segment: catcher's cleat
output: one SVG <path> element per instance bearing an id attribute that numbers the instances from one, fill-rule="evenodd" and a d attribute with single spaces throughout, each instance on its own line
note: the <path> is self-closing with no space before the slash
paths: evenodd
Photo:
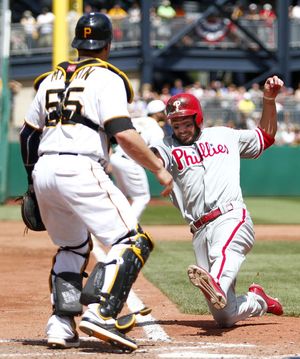
<path id="1" fill-rule="evenodd" d="M 48 337 L 47 342 L 48 347 L 52 349 L 59 349 L 78 348 L 80 345 L 80 341 L 77 332 L 76 332 L 73 338 L 67 339 L 60 338 L 58 337 Z"/>
<path id="2" fill-rule="evenodd" d="M 264 290 L 260 285 L 253 283 L 249 288 L 249 292 L 255 293 L 257 295 L 263 298 L 267 305 L 267 313 L 271 313 L 275 315 L 279 316 L 283 314 L 283 309 L 281 304 L 278 300 L 278 299 L 267 295 Z"/>
<path id="3" fill-rule="evenodd" d="M 109 343 L 114 346 L 116 346 L 124 350 L 132 351 L 137 349 L 137 344 L 131 339 L 117 329 L 114 324 L 106 324 L 100 323 L 95 320 L 85 317 L 83 317 L 78 327 L 85 333 L 90 336 L 93 336 L 99 339 Z"/>
<path id="4" fill-rule="evenodd" d="M 192 284 L 200 289 L 203 293 L 209 302 L 213 305 L 215 309 L 223 309 L 227 304 L 227 299 L 225 294 L 219 285 L 207 271 L 202 268 L 195 265 L 190 265 L 188 268 L 188 275 L 190 280 Z"/>

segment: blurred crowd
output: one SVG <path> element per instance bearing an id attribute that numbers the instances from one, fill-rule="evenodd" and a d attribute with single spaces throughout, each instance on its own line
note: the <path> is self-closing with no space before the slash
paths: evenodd
<path id="1" fill-rule="evenodd" d="M 198 98 L 203 108 L 206 126 L 216 125 L 223 125 L 238 128 L 251 128 L 255 126 L 260 116 L 262 105 L 262 93 L 259 84 L 253 84 L 250 89 L 232 84 L 225 85 L 220 81 L 213 81 L 208 85 L 201 84 L 199 80 L 184 86 L 181 79 L 175 79 L 174 84 L 166 84 L 162 86 L 159 92 L 152 89 L 151 85 L 146 84 L 136 96 L 134 101 L 130 106 L 132 117 L 145 116 L 147 103 L 154 99 L 160 99 L 166 102 L 170 96 L 180 92 L 190 92 Z M 85 0 L 83 12 L 88 13 L 94 11 L 99 11 L 107 14 L 112 20 L 114 28 L 114 42 L 122 41 L 124 33 L 121 23 L 127 21 L 126 34 L 127 38 L 138 38 L 134 32 L 140 31 L 139 24 L 141 20 L 141 13 L 140 2 L 133 0 L 129 2 L 116 1 L 112 2 Z M 300 84 L 298 89 L 284 88 L 277 101 L 278 119 L 279 128 L 276 139 L 276 145 L 300 145 Z M 16 42 L 14 46 L 24 46 L 28 49 L 39 47 L 52 47 L 52 36 L 54 15 L 49 7 L 44 7 L 41 13 L 35 15 L 29 10 L 24 11 L 19 22 L 26 37 L 26 43 L 12 36 L 12 41 Z M 157 30 L 161 37 L 168 38 L 173 30 L 169 25 L 169 20 L 198 15 L 203 11 L 198 1 L 174 2 L 167 0 L 158 0 L 153 2 L 155 6 L 151 9 L 152 24 Z M 261 1 L 242 1 L 230 6 L 231 19 L 262 20 L 266 21 L 266 25 L 271 24 L 277 17 L 273 2 L 266 3 Z M 205 40 L 213 42 L 222 40 L 226 31 L 230 29 L 228 22 L 222 20 L 215 12 L 202 21 L 197 28 L 197 35 L 202 36 Z M 295 19 L 300 19 L 300 0 L 294 2 L 289 8 L 289 17 Z M 68 15 L 69 22 L 76 23 L 78 16 L 76 10 L 71 10 Z M 187 46 L 193 41 L 191 37 L 186 36 L 184 40 Z M 167 122 L 164 129 L 166 133 L 171 133 Z M 269 26 L 264 26 L 262 30 L 266 31 Z M 113 3 L 109 6 L 104 6 L 105 3 Z M 214 32 L 209 29 L 219 29 Z M 194 9 L 190 4 L 194 2 Z M 186 7 L 189 2 L 191 7 Z"/>
<path id="2" fill-rule="evenodd" d="M 105 13 L 111 18 L 114 28 L 114 42 L 131 41 L 138 41 L 140 37 L 141 8 L 140 1 L 133 0 L 129 2 L 121 1 L 104 1 L 86 0 L 84 4 L 83 12 L 87 13 L 97 11 Z M 168 0 L 156 0 L 150 12 L 153 36 L 161 41 L 168 40 L 173 33 L 177 31 L 189 21 L 200 15 L 207 7 L 196 1 L 173 2 Z M 18 25 L 20 25 L 19 31 L 12 31 L 11 46 L 13 50 L 22 50 L 48 47 L 52 47 L 52 35 L 55 16 L 49 7 L 44 7 L 41 13 L 36 14 L 29 10 L 25 10 L 19 20 Z M 243 43 L 238 37 L 239 30 L 230 20 L 221 16 L 216 9 L 202 19 L 194 30 L 182 39 L 182 43 L 186 46 L 190 46 L 200 39 L 209 43 L 216 43 L 226 40 Z M 273 3 L 253 2 L 245 6 L 245 0 L 234 4 L 228 4 L 224 10 L 231 15 L 231 20 L 247 20 L 263 21 L 264 25 L 260 27 L 260 40 L 268 42 L 268 46 L 275 46 L 275 40 L 273 23 L 277 16 Z M 289 7 L 289 18 L 300 19 L 300 1 Z M 70 26 L 74 25 L 79 17 L 76 9 L 70 9 L 68 16 Z M 251 31 L 257 32 L 255 26 Z M 25 44 L 21 36 L 26 38 Z"/>
<path id="3" fill-rule="evenodd" d="M 259 83 L 254 83 L 248 90 L 243 86 L 237 86 L 233 84 L 225 85 L 220 81 L 211 81 L 208 86 L 203 86 L 200 81 L 196 81 L 192 84 L 184 85 L 182 79 L 176 78 L 173 84 L 164 84 L 160 91 L 153 90 L 151 84 L 145 84 L 139 93 L 135 95 L 134 102 L 128 106 L 132 117 L 136 117 L 145 116 L 147 104 L 152 100 L 159 99 L 166 103 L 170 97 L 178 93 L 191 93 L 199 99 L 204 113 L 204 125 L 208 127 L 217 125 L 243 129 L 253 129 L 257 124 L 261 114 L 263 93 Z M 278 145 L 300 145 L 300 83 L 299 88 L 294 91 L 293 89 L 284 87 L 278 97 L 276 103 L 278 114 L 278 130 L 275 143 Z M 165 134 L 169 135 L 171 133 L 169 124 L 165 123 L 163 127 Z"/>
<path id="4" fill-rule="evenodd" d="M 44 47 L 51 46 L 52 42 L 52 36 L 53 24 L 55 16 L 49 7 L 44 7 L 41 13 L 35 14 L 30 10 L 25 10 L 20 18 L 19 23 L 22 27 L 26 38 L 26 45 L 28 49 L 39 47 Z M 129 5 L 121 1 L 115 1 L 113 5 L 109 6 L 102 6 L 103 1 L 95 1 L 91 0 L 84 2 L 84 12 L 100 11 L 106 13 L 112 20 L 114 27 L 114 41 L 121 41 L 123 36 L 121 23 L 125 22 L 130 25 L 139 24 L 141 20 L 141 10 L 139 1 L 131 1 Z M 162 0 L 154 2 L 157 5 L 152 7 L 151 14 L 153 26 L 157 28 L 167 38 L 170 31 L 170 27 L 168 27 L 168 21 L 173 19 L 194 16 L 200 13 L 203 9 L 197 6 L 197 1 L 194 7 L 187 7 L 184 2 L 174 4 L 169 0 Z M 267 3 L 263 5 L 252 3 L 246 8 L 238 4 L 229 8 L 232 13 L 231 17 L 235 20 L 242 17 L 246 19 L 254 19 L 252 20 L 264 19 L 268 22 L 272 22 L 276 18 L 276 14 L 271 4 Z M 218 14 L 216 13 L 210 15 L 207 19 L 203 19 L 203 23 L 198 26 L 198 33 L 205 38 L 208 31 L 213 36 L 211 28 L 219 27 L 218 34 L 229 29 L 228 22 L 223 22 L 224 19 L 220 18 Z M 300 17 L 300 5 L 290 7 L 290 13 L 291 17 Z M 78 14 L 74 9 L 69 11 L 68 20 L 71 22 L 76 22 Z M 13 36 L 12 41 L 12 48 L 22 47 L 22 44 L 18 43 L 18 36 Z M 186 38 L 187 46 L 190 39 Z"/>

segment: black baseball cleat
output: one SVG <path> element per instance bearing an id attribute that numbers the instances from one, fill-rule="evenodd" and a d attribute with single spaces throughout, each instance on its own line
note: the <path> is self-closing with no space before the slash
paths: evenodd
<path id="1" fill-rule="evenodd" d="M 123 350 L 132 351 L 138 348 L 137 344 L 131 339 L 117 329 L 114 324 L 110 324 L 100 323 L 90 318 L 83 317 L 79 325 L 80 330 L 86 334 L 92 336 L 109 343 L 114 346 L 116 346 Z"/>

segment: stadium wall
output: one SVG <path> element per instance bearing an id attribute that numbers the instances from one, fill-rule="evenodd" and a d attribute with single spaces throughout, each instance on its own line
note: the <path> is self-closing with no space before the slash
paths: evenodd
<path id="1" fill-rule="evenodd" d="M 269 149 L 259 158 L 255 160 L 241 160 L 241 183 L 244 196 L 300 196 L 300 147 L 293 147 L 283 146 L 285 147 L 274 146 Z M 27 186 L 26 174 L 22 162 L 19 143 L 13 142 L 9 144 L 8 159 L 8 171 L 6 187 L 7 187 L 7 199 L 16 197 L 22 194 L 26 190 Z M 159 197 L 162 188 L 157 182 L 153 174 L 147 171 L 150 184 L 151 193 L 153 197 Z"/>

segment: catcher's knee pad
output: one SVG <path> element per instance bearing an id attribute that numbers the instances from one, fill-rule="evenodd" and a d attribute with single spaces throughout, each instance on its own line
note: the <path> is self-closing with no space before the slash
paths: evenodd
<path id="1" fill-rule="evenodd" d="M 79 246 L 73 247 L 60 247 L 53 260 L 53 264 L 50 276 L 50 289 L 52 293 L 53 314 L 71 316 L 80 315 L 82 312 L 82 306 L 79 299 L 81 294 L 83 278 L 86 274 L 84 271 L 87 265 L 92 247 L 92 241 L 89 235 L 87 240 Z M 54 271 L 57 255 L 63 251 L 71 252 L 74 254 L 83 257 L 83 264 L 81 260 L 81 267 L 79 268 L 79 272 L 67 271 L 57 273 Z"/>
<path id="2" fill-rule="evenodd" d="M 138 227 L 138 232 L 135 237 L 131 240 L 131 244 L 116 244 L 111 251 L 116 254 L 114 259 L 110 258 L 111 260 L 107 263 L 98 263 L 94 269 L 85 286 L 82 292 L 81 303 L 85 304 L 89 304 L 97 302 L 101 302 L 100 313 L 104 318 L 116 318 L 122 309 L 131 288 L 137 277 L 140 270 L 148 259 L 149 255 L 153 248 L 153 243 L 149 235 L 142 231 L 141 227 Z"/>

